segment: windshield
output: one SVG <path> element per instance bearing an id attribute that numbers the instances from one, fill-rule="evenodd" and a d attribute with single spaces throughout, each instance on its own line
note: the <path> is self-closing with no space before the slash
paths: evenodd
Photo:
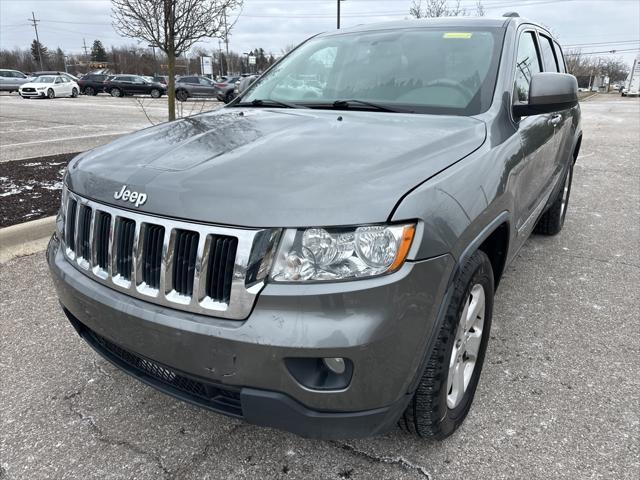
<path id="1" fill-rule="evenodd" d="M 388 31 L 374 31 L 332 35 L 311 39 L 292 52 L 252 86 L 242 98 L 241 103 L 272 100 L 318 107 L 357 100 L 383 106 L 393 111 L 470 115 L 474 115 L 487 110 L 492 100 L 502 40 L 502 29 L 466 29 L 417 28 Z"/>
<path id="2" fill-rule="evenodd" d="M 49 76 L 40 76 L 33 80 L 33 83 L 54 83 L 55 81 L 55 77 Z"/>

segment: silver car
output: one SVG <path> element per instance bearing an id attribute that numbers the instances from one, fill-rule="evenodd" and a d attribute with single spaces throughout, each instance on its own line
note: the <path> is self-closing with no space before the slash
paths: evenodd
<path id="1" fill-rule="evenodd" d="M 7 69 L 0 69 L 0 91 L 6 91 L 10 92 L 17 91 L 21 85 L 29 81 L 29 77 L 20 71 Z"/>

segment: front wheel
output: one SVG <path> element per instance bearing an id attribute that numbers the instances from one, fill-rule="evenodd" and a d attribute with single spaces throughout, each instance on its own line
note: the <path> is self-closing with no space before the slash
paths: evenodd
<path id="1" fill-rule="evenodd" d="M 112 97 L 121 97 L 123 94 L 121 90 L 117 88 L 113 88 L 110 93 Z"/>
<path id="2" fill-rule="evenodd" d="M 55 97 L 55 93 L 53 89 L 49 89 L 47 92 L 47 97 L 50 99 L 54 99 Z"/>
<path id="3" fill-rule="evenodd" d="M 78 96 L 78 91 L 75 87 L 72 89 L 71 98 L 77 98 Z"/>
<path id="4" fill-rule="evenodd" d="M 91 87 L 85 87 L 84 92 L 84 94 L 88 96 L 92 96 L 96 94 L 93 88 Z"/>
<path id="5" fill-rule="evenodd" d="M 160 98 L 161 96 L 161 91 L 157 89 L 152 89 L 150 93 L 151 97 L 154 98 Z"/>
<path id="6" fill-rule="evenodd" d="M 478 250 L 462 267 L 453 287 L 454 289 L 442 324 L 437 334 L 436 341 L 414 395 L 399 423 L 401 428 L 425 438 L 443 439 L 451 435 L 463 422 L 471 406 L 481 373 L 488 341 L 492 317 L 494 289 L 494 278 L 490 260 L 483 251 Z"/>

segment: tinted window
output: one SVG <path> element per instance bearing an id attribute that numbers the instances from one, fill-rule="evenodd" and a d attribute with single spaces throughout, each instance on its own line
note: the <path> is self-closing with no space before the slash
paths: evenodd
<path id="1" fill-rule="evenodd" d="M 524 32 L 520 37 L 516 62 L 516 69 L 514 91 L 514 101 L 519 102 L 528 102 L 530 85 L 532 75 L 541 71 L 536 44 L 534 32 Z"/>
<path id="2" fill-rule="evenodd" d="M 552 40 L 544 35 L 540 35 L 540 43 L 541 49 L 544 65 L 544 71 L 549 72 L 559 72 L 555 56 Z"/>
<path id="3" fill-rule="evenodd" d="M 554 45 L 556 54 L 556 58 L 558 62 L 559 67 L 559 71 L 562 73 L 566 73 L 566 70 L 564 58 L 561 47 L 560 46 L 557 42 L 554 42 Z"/>
<path id="4" fill-rule="evenodd" d="M 199 80 L 200 85 L 207 86 L 211 86 L 211 82 L 210 80 L 206 78 L 200 77 Z"/>
<path id="5" fill-rule="evenodd" d="M 10 72 L 0 71 L 0 77 L 10 77 Z"/>
<path id="6" fill-rule="evenodd" d="M 185 77 L 179 80 L 184 83 L 194 84 L 197 84 L 198 82 L 197 78 L 195 77 Z"/>
<path id="7" fill-rule="evenodd" d="M 333 104 L 336 100 L 355 99 L 379 104 L 402 111 L 472 115 L 485 111 L 492 101 L 502 35 L 500 29 L 463 28 L 444 29 L 440 28 L 401 29 L 390 31 L 370 31 L 327 35 L 310 40 L 291 53 L 251 87 L 245 100 L 270 99 L 298 102 L 308 106 Z"/>

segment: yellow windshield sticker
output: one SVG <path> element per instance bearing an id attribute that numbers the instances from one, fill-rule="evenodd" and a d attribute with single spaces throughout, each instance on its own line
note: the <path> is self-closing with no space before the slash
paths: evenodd
<path id="1" fill-rule="evenodd" d="M 468 32 L 448 32 L 443 34 L 443 38 L 460 39 L 468 39 L 472 37 L 472 33 Z"/>

